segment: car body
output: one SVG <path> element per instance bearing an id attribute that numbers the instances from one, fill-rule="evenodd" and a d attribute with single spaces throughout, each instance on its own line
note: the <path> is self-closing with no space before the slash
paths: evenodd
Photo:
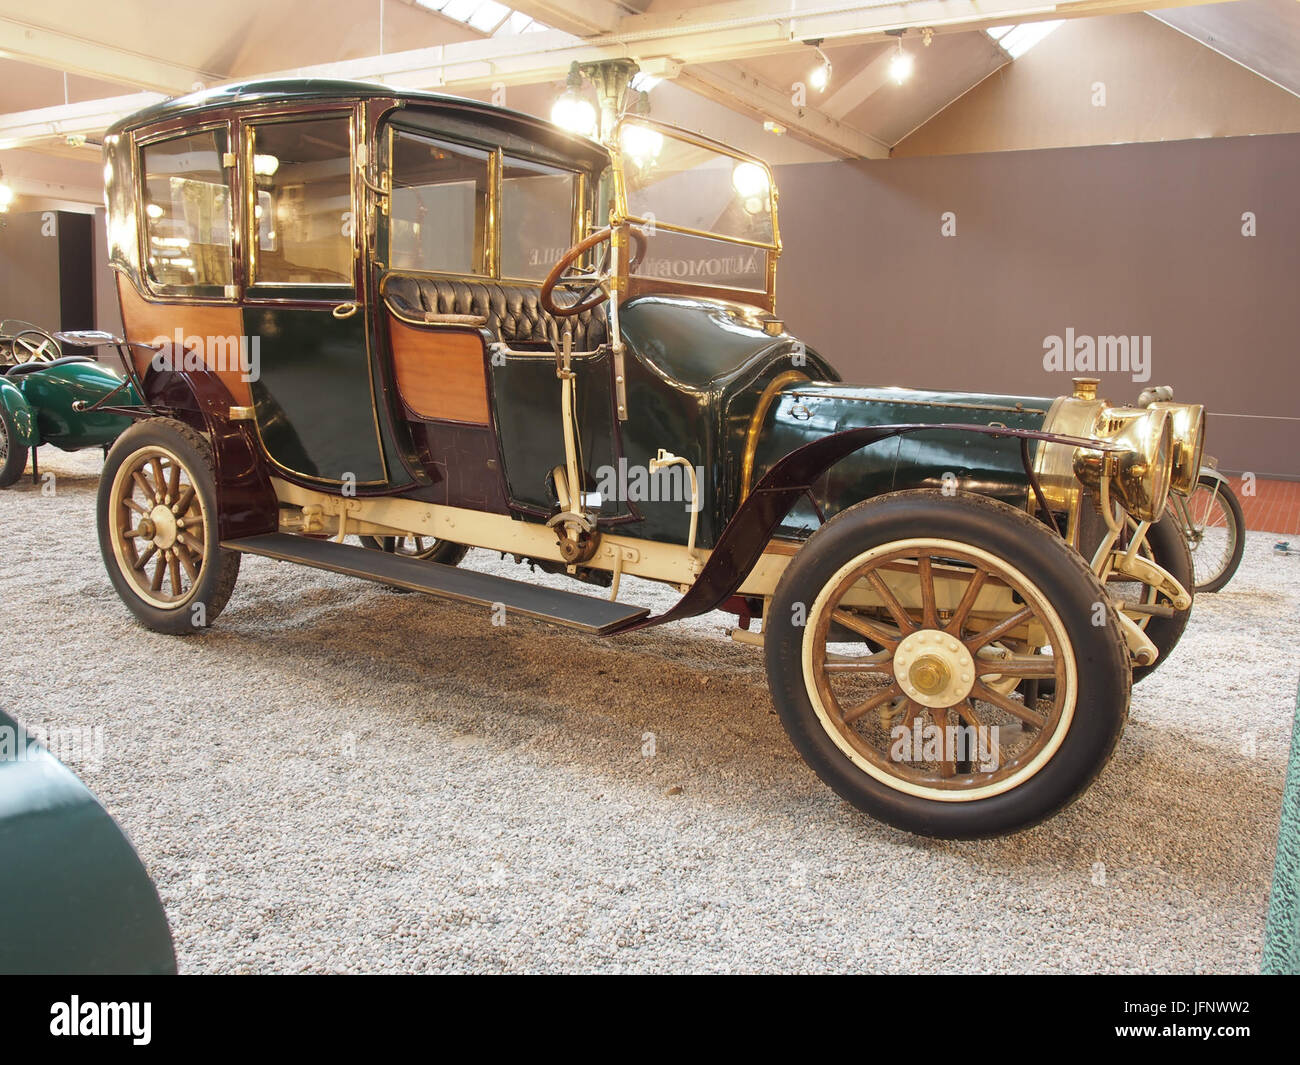
<path id="1" fill-rule="evenodd" d="M 0 488 L 14 483 L 24 471 L 28 450 L 32 455 L 34 477 L 37 473 L 36 448 L 47 443 L 69 452 L 95 446 L 106 448 L 131 422 L 130 417 L 102 408 L 109 400 L 133 405 L 137 400 L 133 387 L 120 372 L 85 355 L 64 356 L 55 336 L 29 324 L 8 321 L 0 325 Z"/>
<path id="2" fill-rule="evenodd" d="M 129 840 L 93 794 L 31 732 L 0 710 L 0 895 L 13 919 L 0 940 L 0 973 L 11 975 L 171 974 L 176 966 L 169 926 L 155 887 Z M 77 732 L 70 741 L 86 756 L 94 750 L 94 740 Z"/>
<path id="3" fill-rule="evenodd" d="M 127 605 L 149 627 L 182 635 L 212 622 L 232 592 L 242 553 L 262 554 L 611 635 L 723 608 L 738 615 L 735 639 L 764 645 L 772 696 L 794 743 L 829 784 L 857 805 L 912 831 L 957 836 L 1008 832 L 1060 809 L 1099 771 L 1124 722 L 1132 668 L 1151 669 L 1185 624 L 1192 597 L 1160 528 L 1168 494 L 1195 482 L 1204 415 L 1196 404 L 1112 405 L 1082 378 L 1071 395 L 1047 398 L 846 386 L 828 361 L 789 332 L 776 313 L 777 191 L 766 163 L 706 137 L 627 117 L 605 144 L 574 136 L 538 119 L 473 101 L 359 83 L 292 80 L 234 85 L 163 103 L 122 121 L 106 135 L 110 244 L 126 331 L 118 350 L 141 398 L 138 420 L 109 454 L 99 496 L 100 539 L 110 576 Z M 1004 718 L 1019 747 L 986 772 L 946 748 L 940 761 L 896 758 L 848 726 L 877 719 L 885 731 L 986 729 Z M 490 548 L 604 588 L 603 598 L 452 568 L 469 546 Z M 622 575 L 660 580 L 684 594 L 661 616 L 617 600 Z M 886 685 L 846 713 L 834 676 Z M 368 552 L 343 543 L 352 534 L 400 549 Z"/>

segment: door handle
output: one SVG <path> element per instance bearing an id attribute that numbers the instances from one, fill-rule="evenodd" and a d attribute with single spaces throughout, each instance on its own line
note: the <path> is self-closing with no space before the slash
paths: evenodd
<path id="1" fill-rule="evenodd" d="M 351 301 L 347 301 L 339 304 L 333 307 L 331 312 L 333 317 L 339 320 L 347 319 L 355 315 L 360 308 L 358 303 Z"/>

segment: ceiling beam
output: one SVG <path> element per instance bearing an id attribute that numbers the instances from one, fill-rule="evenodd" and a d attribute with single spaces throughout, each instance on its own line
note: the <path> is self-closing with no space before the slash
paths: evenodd
<path id="1" fill-rule="evenodd" d="M 888 146 L 815 107 L 793 105 L 789 92 L 772 86 L 738 64 L 716 64 L 706 67 L 687 67 L 676 78 L 677 83 L 735 109 L 740 109 L 760 119 L 772 119 L 783 125 L 791 135 L 841 158 L 888 158 Z"/>
<path id="2" fill-rule="evenodd" d="M 190 91 L 195 84 L 221 80 L 222 75 L 207 73 L 154 56 L 124 50 L 80 37 L 73 34 L 28 23 L 8 17 L 0 17 L 0 56 L 84 77 L 117 82 L 167 94 L 177 94 Z"/>
<path id="3" fill-rule="evenodd" d="M 309 76 L 377 80 L 398 88 L 484 89 L 497 84 L 529 84 L 563 79 L 571 63 L 628 57 L 657 66 L 729 62 L 750 57 L 805 49 L 804 39 L 821 37 L 842 42 L 860 39 L 887 40 L 888 29 L 930 27 L 941 34 L 1001 23 L 1133 11 L 1194 4 L 1203 0 L 1062 0 L 1056 4 L 1017 0 L 784 0 L 779 8 L 770 0 L 730 0 L 724 3 L 662 14 L 622 16 L 614 31 L 575 41 L 571 33 L 557 30 L 460 42 L 275 72 L 264 77 Z M 94 126 L 78 105 L 0 116 L 0 145 L 39 141 L 32 127 L 53 127 L 53 132 L 96 132 L 146 103 L 138 96 L 120 98 L 122 110 L 103 107 L 102 125 Z M 122 67 L 111 73 L 116 50 L 77 41 L 73 57 L 79 73 L 140 81 L 147 71 Z M 188 91 L 190 81 L 176 89 L 175 82 L 197 74 L 156 60 L 159 68 L 141 83 L 159 81 L 173 85 L 167 92 Z M 38 54 L 54 65 L 54 42 L 37 36 L 25 45 L 27 57 Z M 835 135 L 833 114 L 811 120 L 815 136 Z M 609 0 L 587 0 L 580 19 L 603 17 L 589 13 Z M 783 122 L 777 99 L 767 113 Z M 769 99 L 759 84 L 746 107 L 752 109 L 755 95 Z"/>
<path id="4" fill-rule="evenodd" d="M 509 0 L 509 6 L 547 26 L 581 37 L 611 33 L 628 13 L 628 9 L 612 0 Z"/>

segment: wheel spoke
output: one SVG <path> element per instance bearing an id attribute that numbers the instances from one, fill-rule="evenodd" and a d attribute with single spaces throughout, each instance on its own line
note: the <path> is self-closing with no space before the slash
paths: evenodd
<path id="1" fill-rule="evenodd" d="M 174 549 L 169 552 L 168 559 L 168 565 L 173 595 L 179 597 L 182 591 L 181 584 L 181 569 L 177 551 Z"/>
<path id="2" fill-rule="evenodd" d="M 1042 655 L 1014 655 L 1006 658 L 996 659 L 976 659 L 981 669 L 980 676 L 999 675 L 1027 678 L 1040 677 L 1054 677 L 1056 672 L 1056 662 L 1054 656 Z"/>
<path id="3" fill-rule="evenodd" d="M 176 508 L 174 512 L 179 516 L 186 514 L 190 508 L 195 496 L 195 491 L 192 485 L 186 484 L 179 489 L 177 496 L 174 502 Z"/>
<path id="4" fill-rule="evenodd" d="M 972 653 L 991 642 L 998 639 L 1018 626 L 1032 618 L 1034 612 L 1028 605 L 966 641 L 966 645 Z"/>
<path id="5" fill-rule="evenodd" d="M 203 553 L 203 543 L 187 532 L 181 530 L 177 537 L 178 542 L 183 545 L 201 558 Z"/>
<path id="6" fill-rule="evenodd" d="M 940 733 L 940 751 L 939 774 L 941 778 L 950 778 L 956 775 L 956 765 L 953 756 L 954 752 L 949 749 L 948 740 L 948 708 L 931 708 L 930 715 L 936 727 Z"/>
<path id="7" fill-rule="evenodd" d="M 920 554 L 917 559 L 917 566 L 922 606 L 922 626 L 926 628 L 940 628 L 932 568 L 932 558 L 926 554 Z"/>
<path id="8" fill-rule="evenodd" d="M 143 572 L 147 564 L 158 550 L 157 546 L 151 542 L 148 546 L 147 550 L 138 558 L 134 565 L 134 569 Z"/>
<path id="9" fill-rule="evenodd" d="M 872 570 L 866 575 L 869 582 L 881 598 L 885 606 L 903 633 L 908 634 L 917 630 L 917 626 L 912 620 L 878 572 Z"/>
<path id="10" fill-rule="evenodd" d="M 166 568 L 167 560 L 165 554 L 159 553 L 155 570 L 151 582 L 151 591 L 158 592 L 161 590 L 163 579 L 166 573 Z"/>
<path id="11" fill-rule="evenodd" d="M 188 545 L 178 545 L 177 554 L 189 577 L 192 582 L 197 581 L 198 577 L 198 569 L 195 563 L 191 550 L 188 549 Z"/>
<path id="12" fill-rule="evenodd" d="M 977 568 L 973 573 L 965 591 L 944 631 L 959 636 L 982 588 L 988 577 L 987 571 Z"/>
<path id="13" fill-rule="evenodd" d="M 144 495 L 146 499 L 156 505 L 158 501 L 157 496 L 144 473 L 143 469 L 132 472 L 132 478 Z"/>
<path id="14" fill-rule="evenodd" d="M 847 656 L 828 656 L 823 666 L 824 671 L 828 673 L 847 673 L 892 674 L 893 668 L 892 654 L 887 650 L 867 657 L 855 658 Z"/>
<path id="15" fill-rule="evenodd" d="M 130 496 L 126 496 L 123 500 L 124 505 L 139 514 L 145 516 L 149 514 L 149 509 Z"/>
<path id="16" fill-rule="evenodd" d="M 975 699 L 993 704 L 1024 723 L 1036 729 L 1042 729 L 1048 720 L 1043 715 L 1021 703 L 1001 694 L 979 680 L 974 687 L 972 695 Z"/>
<path id="17" fill-rule="evenodd" d="M 154 482 L 156 486 L 155 498 L 162 503 L 165 492 L 167 480 L 165 471 L 161 457 L 155 456 L 150 459 L 150 464 L 154 474 Z"/>
<path id="18" fill-rule="evenodd" d="M 896 682 L 883 689 L 865 701 L 850 709 L 843 712 L 842 719 L 845 724 L 849 724 L 885 703 L 902 694 L 902 690 Z"/>
<path id="19" fill-rule="evenodd" d="M 181 468 L 179 463 L 172 463 L 171 466 L 167 492 L 169 500 L 174 503 L 178 498 L 180 484 Z"/>
<path id="20" fill-rule="evenodd" d="M 879 628 L 873 623 L 861 617 L 846 610 L 835 610 L 832 615 L 833 621 L 870 640 L 879 644 L 892 651 L 898 646 L 899 640 L 897 636 L 892 635 L 886 630 Z"/>

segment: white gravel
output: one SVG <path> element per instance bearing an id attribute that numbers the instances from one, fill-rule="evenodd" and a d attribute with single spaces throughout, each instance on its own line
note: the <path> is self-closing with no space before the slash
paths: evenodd
<path id="1" fill-rule="evenodd" d="M 1201 598 L 1182 644 L 1164 667 L 1135 690 L 1130 725 L 1108 769 L 1081 802 L 1045 825 L 1009 839 L 972 843 L 922 841 L 873 822 L 831 794 L 796 757 L 770 708 L 759 652 L 726 641 L 723 615 L 616 640 L 595 640 L 520 619 L 494 629 L 489 613 L 259 558 L 246 559 L 233 601 L 213 629 L 189 640 L 153 635 L 134 624 L 108 584 L 96 544 L 94 509 L 99 453 L 66 456 L 44 448 L 41 463 L 58 477 L 52 497 L 25 482 L 0 494 L 0 610 L 7 651 L 0 669 L 2 705 L 29 725 L 103 727 L 104 756 L 74 765 L 130 834 L 165 899 L 182 972 L 353 971 L 1257 971 L 1295 696 L 1300 624 L 1300 561 L 1271 552 L 1272 536 L 1251 534 L 1241 572 L 1224 593 Z M 672 593 L 627 580 L 623 598 L 664 607 Z M 468 565 L 525 574 L 482 551 Z"/>

